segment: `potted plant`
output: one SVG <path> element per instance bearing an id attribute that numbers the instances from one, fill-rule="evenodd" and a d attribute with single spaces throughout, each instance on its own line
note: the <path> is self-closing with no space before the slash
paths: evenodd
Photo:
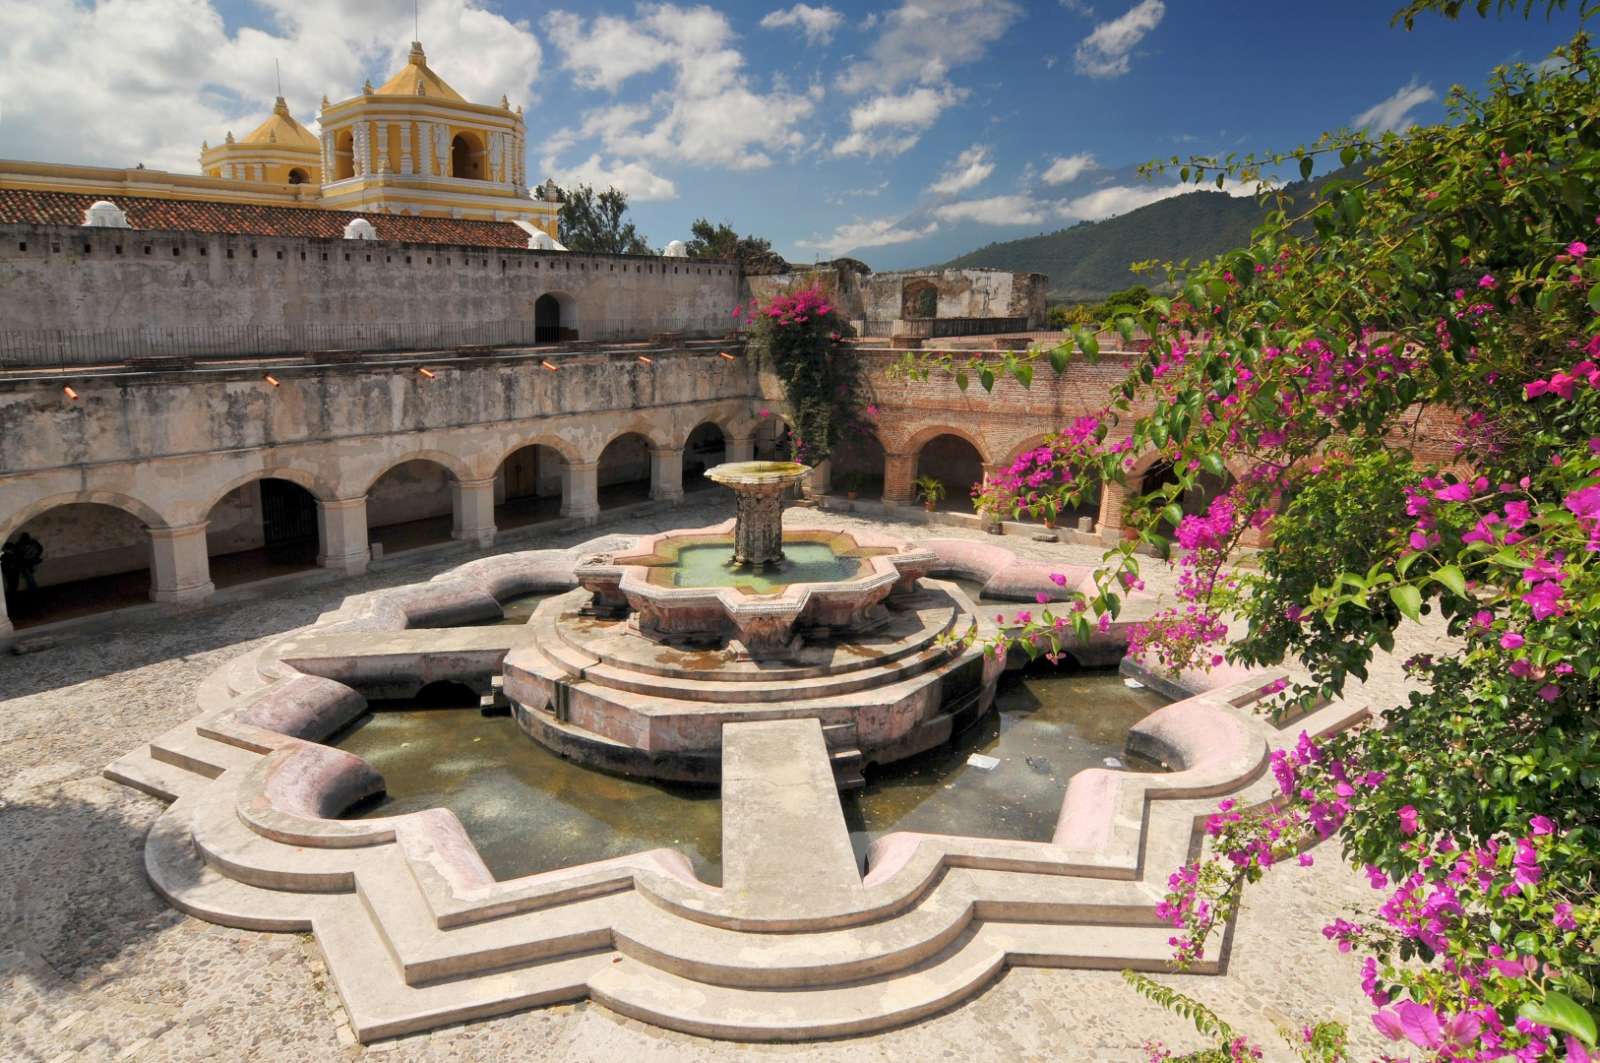
<path id="1" fill-rule="evenodd" d="M 861 479 L 860 474 L 852 472 L 848 474 L 843 478 L 846 498 L 853 501 L 857 498 Z"/>
<path id="2" fill-rule="evenodd" d="M 932 476 L 923 476 L 917 478 L 914 482 L 918 495 L 922 499 L 925 510 L 931 512 L 935 510 L 938 503 L 946 494 L 946 487 L 942 481 Z"/>

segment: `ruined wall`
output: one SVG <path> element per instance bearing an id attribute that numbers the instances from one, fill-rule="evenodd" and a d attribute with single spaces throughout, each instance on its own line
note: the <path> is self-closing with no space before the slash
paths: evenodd
<path id="1" fill-rule="evenodd" d="M 0 225 L 0 304 L 6 308 L 1 330 L 68 330 L 145 329 L 172 335 L 186 329 L 251 326 L 286 327 L 422 323 L 437 326 L 533 321 L 535 300 L 544 293 L 560 293 L 564 325 L 598 338 L 655 331 L 724 329 L 741 290 L 735 265 L 643 256 L 602 255 L 376 242 L 54 226 Z"/>
<path id="2" fill-rule="evenodd" d="M 1029 329 L 1043 327 L 1049 278 L 1042 274 L 976 269 L 927 271 L 905 271 L 877 274 L 865 279 L 862 296 L 864 317 L 871 320 L 891 320 L 903 317 L 903 292 L 908 282 L 924 281 L 932 284 L 937 294 L 937 317 L 1027 317 Z"/>

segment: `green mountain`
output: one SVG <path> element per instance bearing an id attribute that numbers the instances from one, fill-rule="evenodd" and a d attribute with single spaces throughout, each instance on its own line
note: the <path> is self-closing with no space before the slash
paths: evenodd
<path id="1" fill-rule="evenodd" d="M 1160 261 L 1195 261 L 1248 244 L 1252 229 L 1259 225 L 1272 205 L 1260 206 L 1254 196 L 1236 197 L 1217 191 L 1195 191 L 1159 201 L 1118 216 L 1076 225 L 1047 234 L 991 244 L 946 263 L 944 268 L 985 267 L 1011 271 L 1044 273 L 1050 277 L 1050 299 L 1065 302 L 1094 302 L 1138 282 L 1155 289 L 1164 276 L 1160 272 L 1136 274 L 1127 269 L 1131 262 L 1153 259 Z M 1298 182 L 1288 189 L 1299 201 L 1309 186 Z M 1331 175 L 1311 181 L 1308 189 L 1314 193 Z"/>

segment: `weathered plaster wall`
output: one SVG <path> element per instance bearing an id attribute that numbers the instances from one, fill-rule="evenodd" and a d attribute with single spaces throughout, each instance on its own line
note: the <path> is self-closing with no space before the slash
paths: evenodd
<path id="1" fill-rule="evenodd" d="M 1046 311 L 1047 277 L 1041 274 L 972 269 L 912 271 L 876 274 L 865 279 L 862 292 L 863 316 L 874 321 L 902 318 L 903 294 L 907 284 L 922 281 L 932 284 L 937 294 L 937 317 L 1027 317 L 1030 328 L 1042 327 Z"/>
<path id="2" fill-rule="evenodd" d="M 0 305 L 6 310 L 0 329 L 91 331 L 132 328 L 167 332 L 223 326 L 349 326 L 396 322 L 454 325 L 533 321 L 535 299 L 548 292 L 563 296 L 563 325 L 595 336 L 724 326 L 741 290 L 736 266 L 647 256 L 618 256 L 335 240 L 48 226 L 0 226 Z"/>

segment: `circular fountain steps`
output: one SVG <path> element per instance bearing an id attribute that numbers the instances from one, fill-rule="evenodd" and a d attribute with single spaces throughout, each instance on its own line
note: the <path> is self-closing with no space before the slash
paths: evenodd
<path id="1" fill-rule="evenodd" d="M 579 615 L 589 597 L 580 591 L 544 602 L 529 623 L 530 638 L 505 656 L 503 688 L 522 730 L 558 753 L 605 770 L 679 781 L 714 782 L 720 777 L 722 726 L 761 719 L 818 718 L 841 786 L 859 786 L 865 765 L 897 760 L 939 744 L 988 710 L 1001 661 L 983 655 L 981 645 L 990 632 L 955 586 L 928 580 L 924 590 L 896 601 L 889 623 L 878 632 L 790 663 L 725 662 L 717 650 L 681 650 L 627 634 L 624 622 L 596 620 Z M 719 679 L 701 678 L 714 670 Z"/>

